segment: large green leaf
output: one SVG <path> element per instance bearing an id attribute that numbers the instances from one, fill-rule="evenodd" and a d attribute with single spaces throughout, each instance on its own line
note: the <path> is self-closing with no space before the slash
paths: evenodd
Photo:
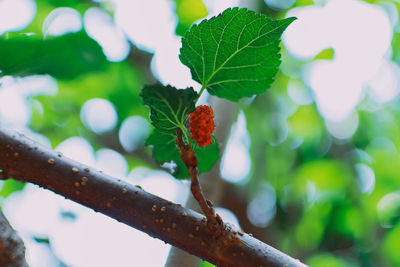
<path id="1" fill-rule="evenodd" d="M 23 76 L 37 74 L 49 74 L 57 78 L 73 78 L 81 74 L 93 71 L 103 70 L 106 65 L 107 61 L 100 46 L 84 32 L 79 32 L 58 37 L 46 39 L 39 38 L 35 36 L 18 35 L 14 34 L 8 38 L 0 38 L 0 68 L 1 74 L 6 75 Z"/>
<path id="2" fill-rule="evenodd" d="M 272 20 L 264 15 L 245 9 L 234 8 L 225 10 L 222 14 L 209 20 L 205 20 L 198 25 L 194 25 L 186 34 L 182 41 L 182 47 L 180 51 L 180 61 L 191 69 L 192 78 L 204 86 L 213 95 L 235 101 L 243 97 L 247 97 L 265 92 L 271 84 L 280 64 L 279 43 L 283 32 L 295 18 L 289 18 L 282 20 Z"/>
<path id="3" fill-rule="evenodd" d="M 146 141 L 146 145 L 149 145 L 153 146 L 153 153 L 156 160 L 160 163 L 170 162 L 173 161 L 176 165 L 172 174 L 177 178 L 189 178 L 188 170 L 182 161 L 180 157 L 179 151 L 176 145 L 175 140 L 175 135 L 171 133 L 162 132 L 156 129 L 155 129 Z M 195 154 L 198 160 L 198 165 L 199 173 L 206 172 L 210 170 L 219 158 L 219 148 L 218 144 L 214 138 L 214 142 L 210 145 L 205 147 L 196 147 Z"/>
<path id="4" fill-rule="evenodd" d="M 195 101 L 199 95 L 191 88 L 187 88 L 183 90 L 179 90 L 173 87 L 156 84 L 157 85 L 145 86 L 141 92 L 141 96 L 145 105 L 149 106 L 151 114 L 150 118 L 154 126 L 161 131 L 168 132 L 175 134 L 175 130 L 180 127 L 183 127 L 190 113 L 195 110 Z"/>

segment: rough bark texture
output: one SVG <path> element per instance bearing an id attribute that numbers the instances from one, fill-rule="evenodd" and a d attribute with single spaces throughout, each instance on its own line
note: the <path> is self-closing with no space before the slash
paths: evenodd
<path id="1" fill-rule="evenodd" d="M 9 267 L 23 267 L 28 266 L 25 259 L 25 247 L 22 240 L 11 226 L 1 211 L 0 212 L 0 266 Z"/>
<path id="2" fill-rule="evenodd" d="M 218 266 L 301 266 L 305 266 L 300 262 L 248 235 L 226 226 L 224 234 L 217 238 L 209 231 L 203 215 L 148 193 L 138 187 L 111 177 L 65 157 L 61 154 L 41 146 L 23 135 L 4 129 L 0 129 L 0 179 L 13 178 L 17 180 L 33 183 L 50 190 L 144 232 L 153 237 L 158 238 L 212 263 Z"/>

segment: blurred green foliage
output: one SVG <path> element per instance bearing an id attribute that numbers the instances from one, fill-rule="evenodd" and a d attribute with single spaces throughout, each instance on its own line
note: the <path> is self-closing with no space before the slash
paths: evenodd
<path id="1" fill-rule="evenodd" d="M 2 185 L 1 186 L 0 193 L 0 197 L 2 198 L 6 198 L 13 193 L 21 190 L 24 188 L 25 184 L 19 181 L 13 179 L 9 179 L 9 180 L 4 181 Z"/>
<path id="2" fill-rule="evenodd" d="M 195 21 L 200 19 L 206 17 L 208 13 L 205 4 L 200 0 L 174 0 L 176 7 L 176 14 L 178 18 L 178 23 L 176 29 L 176 34 L 184 36 L 185 33 Z"/>
<path id="3" fill-rule="evenodd" d="M 36 74 L 49 74 L 56 78 L 65 79 L 70 79 L 87 72 L 102 70 L 106 64 L 106 59 L 99 45 L 84 32 L 69 34 L 59 37 L 42 39 L 42 37 L 25 35 L 12 34 L 0 39 L 0 59 L 0 69 L 3 75 L 25 76 Z"/>
<path id="4" fill-rule="evenodd" d="M 58 82 L 58 93 L 54 96 L 38 96 L 34 98 L 40 102 L 39 108 L 33 108 L 31 124 L 32 129 L 48 136 L 55 146 L 65 139 L 66 136 L 77 136 L 85 130 L 80 118 L 80 111 L 83 104 L 87 101 L 93 98 L 100 98 L 107 99 L 114 104 L 118 115 L 118 125 L 120 125 L 124 119 L 132 115 L 148 116 L 148 109 L 143 105 L 139 95 L 142 84 L 142 78 L 136 68 L 131 66 L 126 62 L 109 64 L 105 70 L 100 72 L 94 72 L 69 80 L 63 80 Z M 57 125 L 60 127 L 53 127 Z"/>

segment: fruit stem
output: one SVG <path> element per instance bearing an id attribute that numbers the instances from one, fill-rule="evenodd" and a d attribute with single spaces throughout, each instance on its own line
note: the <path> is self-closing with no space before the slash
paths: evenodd
<path id="1" fill-rule="evenodd" d="M 191 180 L 191 191 L 195 199 L 196 199 L 200 206 L 207 219 L 207 224 L 210 230 L 215 233 L 216 236 L 219 236 L 222 232 L 223 227 L 223 223 L 221 219 L 216 216 L 214 208 L 212 206 L 210 201 L 206 200 L 203 193 L 199 182 L 198 177 L 197 159 L 191 147 L 183 141 L 183 132 L 179 127 L 177 130 L 176 144 L 180 151 L 182 160 L 188 169 Z"/>

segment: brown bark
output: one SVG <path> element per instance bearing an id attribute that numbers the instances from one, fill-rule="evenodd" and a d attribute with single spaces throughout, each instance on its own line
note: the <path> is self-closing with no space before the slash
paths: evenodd
<path id="1" fill-rule="evenodd" d="M 56 152 L 41 146 L 23 135 L 4 129 L 0 129 L 0 179 L 12 178 L 22 181 L 36 184 L 111 217 L 119 221 L 182 249 L 201 258 L 219 266 L 305 266 L 300 262 L 248 235 L 225 226 L 224 234 L 216 238 L 206 225 L 203 215 L 148 193 L 138 187 L 116 179 L 63 156 Z"/>
<path id="2" fill-rule="evenodd" d="M 22 240 L 11 226 L 1 211 L 0 212 L 0 266 L 15 267 L 23 267 L 28 266 L 25 259 L 25 247 Z"/>

